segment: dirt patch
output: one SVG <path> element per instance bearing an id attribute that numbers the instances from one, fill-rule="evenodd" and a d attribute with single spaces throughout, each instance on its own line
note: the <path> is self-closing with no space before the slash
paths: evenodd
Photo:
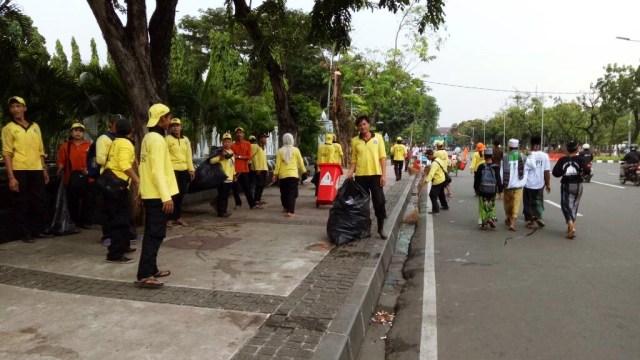
<path id="1" fill-rule="evenodd" d="M 162 244 L 165 246 L 179 249 L 212 251 L 222 249 L 242 239 L 240 238 L 217 236 L 189 235 L 182 236 L 178 236 L 167 240 Z"/>

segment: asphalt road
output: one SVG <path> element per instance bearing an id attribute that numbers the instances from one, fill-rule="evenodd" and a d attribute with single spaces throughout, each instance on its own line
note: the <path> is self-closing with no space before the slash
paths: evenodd
<path id="1" fill-rule="evenodd" d="M 410 275 L 408 282 L 424 292 L 402 298 L 390 340 L 414 355 L 405 354 L 389 358 L 417 358 L 416 332 L 421 333 L 420 360 L 498 359 L 640 359 L 640 188 L 629 184 L 621 186 L 618 180 L 618 164 L 594 164 L 594 177 L 591 183 L 585 185 L 577 222 L 577 237 L 573 240 L 564 239 L 566 226 L 560 209 L 552 205 L 560 203 L 559 179 L 552 178 L 552 192 L 545 195 L 545 219 L 547 226 L 534 232 L 526 228 L 523 217 L 519 219 L 517 232 L 509 232 L 504 225 L 504 212 L 501 200 L 497 205 L 498 229 L 484 232 L 477 228 L 477 200 L 472 193 L 472 178 L 468 171 L 454 179 L 451 210 L 427 216 L 426 236 L 426 245 L 418 241 L 409 256 L 408 265 L 424 262 L 425 273 Z M 428 281 L 432 278 L 430 268 L 435 270 L 435 281 Z M 395 355 L 404 352 L 396 347 Z M 422 308 L 422 317 L 415 316 Z"/>

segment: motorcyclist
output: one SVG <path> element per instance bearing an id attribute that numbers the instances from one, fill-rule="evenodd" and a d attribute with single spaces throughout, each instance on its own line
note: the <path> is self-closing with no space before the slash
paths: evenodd
<path id="1" fill-rule="evenodd" d="M 584 160 L 585 164 L 588 168 L 591 168 L 591 166 L 593 159 L 593 155 L 590 151 L 590 144 L 586 143 L 582 145 L 582 151 L 579 152 L 578 156 L 582 158 Z M 588 173 L 590 174 L 582 174 L 583 180 L 586 182 L 590 182 L 590 180 L 593 176 L 593 172 Z"/>
<path id="2" fill-rule="evenodd" d="M 623 161 L 627 164 L 635 164 L 640 163 L 640 154 L 638 154 L 637 149 L 637 144 L 631 144 L 629 151 L 625 155 L 622 160 Z"/>
<path id="3" fill-rule="evenodd" d="M 624 164 L 625 175 L 630 169 L 635 168 L 635 167 L 639 162 L 640 164 L 640 154 L 638 154 L 637 149 L 637 144 L 631 144 L 629 150 L 621 160 Z"/>
<path id="4" fill-rule="evenodd" d="M 585 162 L 590 164 L 591 163 L 593 159 L 593 155 L 590 151 L 590 145 L 586 143 L 582 145 L 582 150 L 579 154 L 579 156 L 583 158 L 585 161 Z"/>

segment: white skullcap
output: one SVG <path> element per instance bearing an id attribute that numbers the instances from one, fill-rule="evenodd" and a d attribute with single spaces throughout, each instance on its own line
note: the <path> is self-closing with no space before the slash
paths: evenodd
<path id="1" fill-rule="evenodd" d="M 510 139 L 508 142 L 508 146 L 511 148 L 518 148 L 519 146 L 519 140 L 517 139 Z"/>

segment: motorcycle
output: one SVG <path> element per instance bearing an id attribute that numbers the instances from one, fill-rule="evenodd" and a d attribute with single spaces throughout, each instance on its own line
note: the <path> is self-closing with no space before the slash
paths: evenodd
<path id="1" fill-rule="evenodd" d="M 585 166 L 591 170 L 589 174 L 581 173 L 581 176 L 583 180 L 583 182 L 588 183 L 589 183 L 591 179 L 593 176 L 592 167 L 592 163 L 590 162 Z"/>
<path id="2" fill-rule="evenodd" d="M 633 164 L 628 164 L 628 165 L 621 161 L 620 166 L 620 180 L 621 184 L 625 184 L 627 181 L 631 182 L 636 186 L 640 186 L 640 164 L 635 163 Z"/>

